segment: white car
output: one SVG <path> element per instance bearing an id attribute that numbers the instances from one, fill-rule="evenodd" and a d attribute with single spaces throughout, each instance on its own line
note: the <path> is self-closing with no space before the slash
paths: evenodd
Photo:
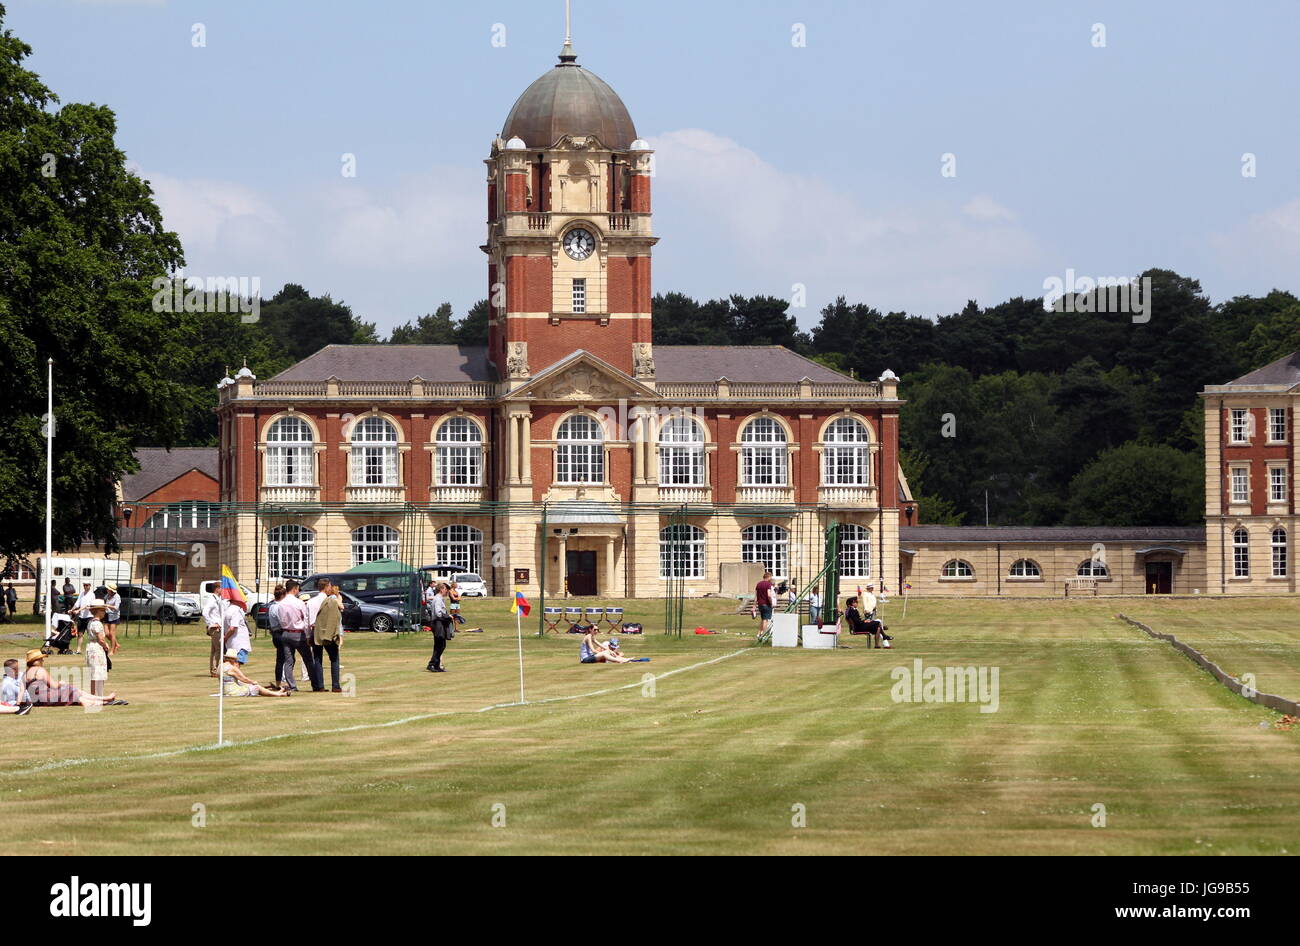
<path id="1" fill-rule="evenodd" d="M 457 584 L 461 597 L 482 597 L 488 595 L 487 585 L 480 575 L 473 573 L 460 573 L 450 576 Z"/>

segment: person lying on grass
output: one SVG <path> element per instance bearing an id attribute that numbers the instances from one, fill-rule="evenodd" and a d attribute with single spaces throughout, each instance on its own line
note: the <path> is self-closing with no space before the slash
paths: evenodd
<path id="1" fill-rule="evenodd" d="M 45 656 L 40 650 L 29 650 L 26 655 L 26 672 L 24 678 L 29 702 L 49 706 L 79 705 L 88 706 L 127 705 L 126 701 L 117 699 L 115 692 L 102 697 L 82 691 L 68 683 L 55 683 L 43 663 Z"/>
<path id="2" fill-rule="evenodd" d="M 253 697 L 257 696 L 276 697 L 289 697 L 293 691 L 288 689 L 280 689 L 278 684 L 272 687 L 263 686 L 245 675 L 239 665 L 239 650 L 231 648 L 225 652 L 221 674 L 221 684 L 224 695 L 228 697 Z"/>
<path id="3" fill-rule="evenodd" d="M 583 638 L 580 645 L 580 662 L 585 664 L 590 663 L 624 663 L 633 662 L 633 660 L 622 655 L 617 650 L 600 641 L 597 636 L 595 627 L 591 626 Z"/>

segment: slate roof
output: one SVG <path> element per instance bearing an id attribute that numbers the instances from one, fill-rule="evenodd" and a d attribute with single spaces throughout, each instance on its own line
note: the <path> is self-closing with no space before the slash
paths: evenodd
<path id="1" fill-rule="evenodd" d="M 1205 539 L 1205 527 L 1090 527 L 1076 526 L 1054 527 L 1005 527 L 920 525 L 900 528 L 900 543 L 911 544 L 940 543 L 1012 544 L 1029 543 L 1080 543 L 1137 541 L 1155 543 L 1203 543 Z"/>
<path id="2" fill-rule="evenodd" d="M 1254 370 L 1228 383 L 1229 386 L 1265 385 L 1279 385 L 1289 387 L 1300 383 L 1300 350 L 1259 368 Z"/>
<path id="3" fill-rule="evenodd" d="M 161 448 L 139 448 L 133 453 L 140 466 L 139 472 L 125 476 L 122 481 L 123 500 L 130 502 L 140 501 L 171 481 L 191 470 L 196 470 L 218 481 L 218 449 L 212 448 L 180 447 L 169 451 Z"/>
<path id="4" fill-rule="evenodd" d="M 485 346 L 427 345 L 334 345 L 328 345 L 270 379 L 278 381 L 322 381 L 335 377 L 342 381 L 407 381 L 417 376 L 429 381 L 493 381 Z"/>
<path id="5" fill-rule="evenodd" d="M 418 376 L 427 381 L 493 381 L 485 346 L 426 345 L 379 345 L 329 345 L 268 380 L 282 381 L 322 381 L 334 376 L 342 381 L 406 381 Z M 741 382 L 797 382 L 806 377 L 814 381 L 843 382 L 851 379 L 781 346 L 654 346 L 656 380 L 670 382 L 715 381 L 721 378 Z M 550 366 L 534 365 L 534 377 Z"/>

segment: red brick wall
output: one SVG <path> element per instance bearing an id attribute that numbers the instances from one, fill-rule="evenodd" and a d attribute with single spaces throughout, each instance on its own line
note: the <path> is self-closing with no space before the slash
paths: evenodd
<path id="1" fill-rule="evenodd" d="M 518 212 L 527 210 L 526 197 L 527 179 L 524 173 L 514 172 L 508 172 L 505 176 L 506 212 Z"/>
<path id="2" fill-rule="evenodd" d="M 527 312 L 552 312 L 552 263 L 549 257 L 537 256 L 511 256 L 506 261 L 506 304 L 508 313 Z M 522 328 L 524 320 L 510 320 L 508 340 L 527 340 Z"/>
<path id="3" fill-rule="evenodd" d="M 881 442 L 881 449 L 878 454 L 882 469 L 878 470 L 880 489 L 879 505 L 883 508 L 897 508 L 898 504 L 898 416 L 881 416 L 877 422 L 877 428 L 880 432 Z"/>
<path id="4" fill-rule="evenodd" d="M 1254 433 L 1249 444 L 1231 444 L 1230 439 L 1231 431 L 1230 410 L 1225 410 L 1222 419 L 1221 441 L 1224 466 L 1220 471 L 1221 498 L 1225 511 L 1229 503 L 1231 488 L 1228 464 L 1250 462 L 1251 514 L 1256 515 L 1267 515 L 1269 487 L 1267 461 L 1290 460 L 1290 443 L 1271 445 L 1266 444 L 1268 433 L 1268 408 L 1250 408 L 1250 415 L 1254 423 Z M 1294 508 L 1294 473 L 1288 461 L 1289 508 Z M 1295 435 L 1294 417 L 1288 416 L 1288 439 Z"/>
<path id="5" fill-rule="evenodd" d="M 628 257 L 610 256 L 608 260 L 607 275 L 608 312 L 613 313 L 649 313 L 651 298 L 651 261 L 649 257 Z"/>
<path id="6" fill-rule="evenodd" d="M 217 480 L 202 472 L 191 470 L 139 500 L 139 505 L 132 505 L 132 525 L 140 526 L 154 513 L 168 504 L 193 501 L 220 502 L 220 487 Z"/>
<path id="7" fill-rule="evenodd" d="M 513 321 L 509 328 L 510 340 L 524 339 L 528 341 L 529 365 L 534 375 L 580 348 L 586 350 L 626 373 L 632 373 L 632 344 L 635 332 L 632 319 L 612 319 L 603 327 L 593 320 L 562 320 L 558 326 L 539 319 Z"/>
<path id="8" fill-rule="evenodd" d="M 633 174 L 631 178 L 631 212 L 644 213 L 651 212 L 651 178 L 646 174 Z"/>

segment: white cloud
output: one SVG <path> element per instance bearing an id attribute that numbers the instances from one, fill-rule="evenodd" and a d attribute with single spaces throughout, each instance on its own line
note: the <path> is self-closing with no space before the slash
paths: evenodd
<path id="1" fill-rule="evenodd" d="M 1019 272 L 1040 253 L 1034 236 L 1014 222 L 1014 214 L 986 194 L 969 199 L 962 207 L 952 198 L 890 203 L 883 194 L 868 205 L 838 178 L 852 169 L 839 168 L 836 178 L 815 177 L 783 171 L 739 143 L 698 128 L 663 133 L 650 141 L 657 151 L 655 187 L 656 232 L 665 238 L 657 248 L 656 289 L 715 294 L 737 291 L 786 295 L 794 282 L 807 285 L 810 310 L 839 294 L 886 309 L 902 309 L 918 315 L 953 312 L 971 298 L 992 298 L 1010 273 Z M 815 310 L 798 314 L 805 326 L 816 320 Z"/>
<path id="2" fill-rule="evenodd" d="M 1300 254 L 1300 198 L 1252 215 L 1225 232 L 1211 235 L 1207 240 L 1209 247 L 1223 268 L 1256 289 L 1247 291 L 1266 292 L 1263 283 L 1268 282 L 1283 288 L 1293 287 L 1295 279 L 1295 260 Z"/>

